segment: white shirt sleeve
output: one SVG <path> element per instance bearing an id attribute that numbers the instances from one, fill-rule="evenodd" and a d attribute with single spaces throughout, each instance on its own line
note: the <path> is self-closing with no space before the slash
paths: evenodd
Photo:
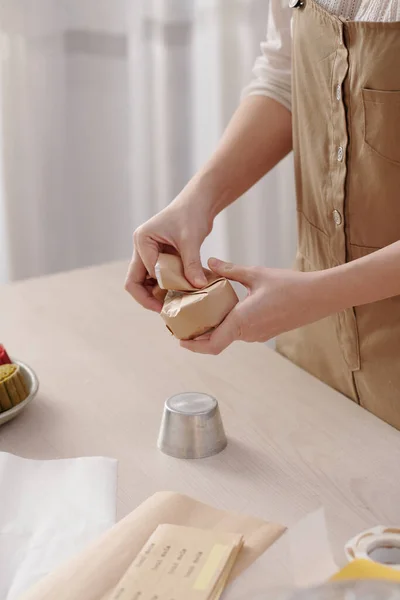
<path id="1" fill-rule="evenodd" d="M 254 80 L 242 91 L 242 98 L 251 95 L 261 95 L 273 98 L 291 111 L 291 62 L 292 42 L 291 27 L 292 9 L 289 8 L 287 0 L 270 0 L 267 33 L 266 40 L 261 45 L 262 55 L 257 58 L 253 70 Z"/>

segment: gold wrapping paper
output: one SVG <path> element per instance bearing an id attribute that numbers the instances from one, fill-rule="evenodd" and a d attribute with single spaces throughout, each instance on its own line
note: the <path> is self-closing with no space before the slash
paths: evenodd
<path id="1" fill-rule="evenodd" d="M 207 285 L 200 289 L 193 287 L 185 278 L 181 259 L 176 255 L 160 254 L 156 268 L 157 281 L 159 287 L 154 293 L 156 297 L 161 298 L 160 290 L 168 290 L 164 302 L 161 315 L 166 325 L 176 338 L 184 340 L 193 339 L 211 331 L 221 323 L 238 302 L 238 298 L 232 286 L 228 280 L 217 276 L 208 269 L 204 269 Z"/>

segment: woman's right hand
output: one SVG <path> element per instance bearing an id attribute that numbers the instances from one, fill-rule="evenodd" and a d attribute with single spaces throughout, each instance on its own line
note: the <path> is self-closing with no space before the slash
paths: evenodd
<path id="1" fill-rule="evenodd" d="M 139 227 L 134 233 L 134 249 L 125 284 L 125 288 L 137 302 L 148 309 L 159 312 L 162 306 L 160 302 L 152 295 L 152 288 L 156 285 L 155 274 L 155 266 L 160 252 L 178 253 L 181 257 L 184 267 L 185 276 L 192 285 L 199 288 L 206 284 L 206 280 L 202 267 L 200 257 L 200 249 L 204 240 L 211 231 L 213 221 L 204 206 L 203 198 L 197 197 L 197 193 L 186 188 L 170 205 Z"/>

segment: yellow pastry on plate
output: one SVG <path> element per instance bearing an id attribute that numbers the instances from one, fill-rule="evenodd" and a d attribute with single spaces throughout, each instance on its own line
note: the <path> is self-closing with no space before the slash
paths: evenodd
<path id="1" fill-rule="evenodd" d="M 18 364 L 6 364 L 4 365 L 0 365 L 0 412 L 6 411 L 19 404 L 27 398 L 29 394 L 25 381 Z"/>

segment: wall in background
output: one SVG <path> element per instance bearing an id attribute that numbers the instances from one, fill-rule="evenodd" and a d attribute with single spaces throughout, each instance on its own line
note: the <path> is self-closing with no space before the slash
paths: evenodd
<path id="1" fill-rule="evenodd" d="M 138 224 L 171 201 L 213 148 L 238 101 L 241 89 L 251 75 L 251 68 L 266 27 L 268 1 L 262 0 L 34 0 L 2 0 L 0 11 L 0 280 L 24 278 L 130 256 L 132 231 Z M 212 235 L 204 246 L 204 255 L 215 254 L 241 262 L 286 265 L 292 261 L 295 240 L 293 180 L 290 157 L 219 219 Z"/>

